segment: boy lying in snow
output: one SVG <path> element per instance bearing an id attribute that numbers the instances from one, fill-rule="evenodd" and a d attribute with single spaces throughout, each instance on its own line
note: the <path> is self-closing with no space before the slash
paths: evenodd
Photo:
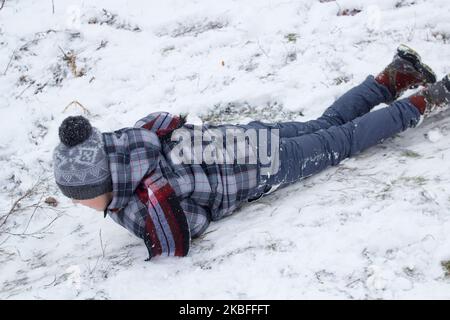
<path id="1" fill-rule="evenodd" d="M 215 221 L 229 215 L 242 203 L 255 200 L 279 187 L 283 187 L 338 163 L 406 129 L 417 125 L 422 116 L 450 101 L 450 74 L 437 83 L 435 75 L 414 50 L 401 45 L 391 63 L 376 77 L 370 76 L 362 83 L 346 93 L 329 107 L 320 118 L 306 122 L 285 122 L 272 124 L 254 121 L 244 125 L 194 126 L 186 123 L 183 117 L 162 112 L 153 113 L 137 122 L 134 127 L 103 133 L 91 126 L 88 120 L 80 116 L 65 118 L 59 129 L 60 143 L 54 151 L 54 169 L 56 182 L 63 194 L 79 203 L 108 214 L 113 220 L 144 240 L 151 258 L 158 255 L 187 256 L 191 240 L 204 232 L 211 220 Z M 406 90 L 421 85 L 426 87 L 407 98 L 397 100 Z M 244 134 L 244 140 L 234 145 L 236 135 L 229 135 L 230 131 Z M 371 112 L 372 108 L 381 103 L 389 103 L 387 107 Z"/>

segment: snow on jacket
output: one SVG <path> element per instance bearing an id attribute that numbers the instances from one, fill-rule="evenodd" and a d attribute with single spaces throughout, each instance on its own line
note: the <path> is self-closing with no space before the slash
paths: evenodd
<path id="1" fill-rule="evenodd" d="M 178 142 L 170 140 L 171 133 L 176 129 L 182 127 L 193 132 L 194 126 L 185 123 L 183 118 L 162 112 L 151 114 L 137 122 L 133 128 L 126 128 L 109 133 L 103 133 L 113 181 L 113 200 L 105 211 L 112 219 L 145 241 L 151 257 L 158 255 L 183 256 L 188 253 L 190 239 L 198 236 L 208 227 L 210 220 L 217 220 L 231 213 L 241 203 L 257 193 L 257 164 L 182 164 L 174 163 L 169 155 Z M 223 131 L 231 126 L 214 126 Z M 204 131 L 214 127 L 212 126 L 203 126 Z"/>

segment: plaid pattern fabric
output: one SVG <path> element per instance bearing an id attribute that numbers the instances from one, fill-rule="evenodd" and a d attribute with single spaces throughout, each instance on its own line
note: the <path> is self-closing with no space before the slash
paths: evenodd
<path id="1" fill-rule="evenodd" d="M 156 133 L 159 138 L 163 138 L 168 136 L 172 132 L 176 129 L 181 127 L 185 122 L 185 117 L 172 115 L 166 112 L 156 112 L 158 113 L 153 113 L 137 121 L 134 127 L 147 129 Z"/>
<path id="2" fill-rule="evenodd" d="M 155 134 L 147 130 L 138 128 L 126 128 L 110 133 L 103 133 L 106 153 L 108 156 L 113 185 L 113 198 L 106 211 L 111 218 L 137 236 L 143 239 L 149 251 L 150 258 L 157 255 L 178 256 L 184 256 L 188 253 L 189 247 L 190 235 L 187 221 L 175 192 L 167 181 L 162 175 L 158 165 L 158 160 L 161 156 L 159 139 Z"/>
<path id="3" fill-rule="evenodd" d="M 257 165 L 241 164 L 176 164 L 171 161 L 170 152 L 178 142 L 169 140 L 171 132 L 177 128 L 194 129 L 192 125 L 185 124 L 184 118 L 164 112 L 156 112 L 136 122 L 135 128 L 126 128 L 110 133 L 104 133 L 106 147 L 113 179 L 114 198 L 106 211 L 114 220 L 147 242 L 151 255 L 163 254 L 168 255 L 187 254 L 188 243 L 183 227 L 183 218 L 187 220 L 190 237 L 195 238 L 205 231 L 211 220 L 217 220 L 232 213 L 238 205 L 255 194 L 257 183 Z M 231 126 L 217 126 L 213 128 L 224 131 Z M 165 221 L 161 225 L 154 222 L 162 219 Z M 204 131 L 213 126 L 203 126 Z M 177 234 L 171 236 L 171 232 Z M 164 239 L 169 236 L 169 240 Z"/>
<path id="4" fill-rule="evenodd" d="M 164 177 L 159 174 L 152 173 L 141 182 L 136 191 L 138 198 L 147 206 L 149 216 L 146 220 L 145 227 L 147 246 L 151 252 L 151 256 L 155 256 L 163 254 L 170 256 L 185 256 L 188 252 L 190 241 L 190 235 L 187 222 L 183 210 L 180 205 L 179 201 L 172 188 Z"/>
<path id="5" fill-rule="evenodd" d="M 156 135 L 146 130 L 135 128 L 125 128 L 111 133 L 103 133 L 105 145 L 105 149 L 109 159 L 109 166 L 113 179 L 113 183 L 114 197 L 110 205 L 111 208 L 124 208 L 127 204 L 137 186 L 145 175 L 156 168 L 161 146 L 159 140 Z"/>
<path id="6" fill-rule="evenodd" d="M 161 144 L 162 159 L 160 161 L 160 169 L 181 200 L 181 205 L 187 218 L 192 238 L 199 236 L 207 227 L 210 221 L 218 220 L 230 214 L 237 208 L 239 204 L 246 200 L 256 192 L 257 180 L 257 164 L 176 164 L 171 161 L 170 153 L 177 142 L 164 139 Z M 185 124 L 185 118 L 165 112 L 154 112 L 136 122 L 135 127 L 141 127 L 156 133 L 160 138 L 163 134 L 166 138 L 168 133 L 182 126 L 186 129 L 194 129 L 193 125 Z M 236 127 L 231 125 L 212 126 L 204 125 L 202 130 L 218 129 L 225 133 L 226 129 Z"/>

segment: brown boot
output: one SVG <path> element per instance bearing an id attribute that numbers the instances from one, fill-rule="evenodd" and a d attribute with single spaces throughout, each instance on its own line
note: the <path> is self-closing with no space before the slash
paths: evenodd
<path id="1" fill-rule="evenodd" d="M 420 85 L 424 85 L 431 84 L 436 82 L 436 76 L 432 69 L 421 61 L 421 57 L 417 52 L 405 45 L 400 45 L 397 49 L 397 53 L 394 57 L 392 62 L 375 78 L 377 82 L 387 87 L 391 93 L 393 98 L 392 101 L 396 100 L 399 97 L 408 89 L 416 88 Z"/>
<path id="2" fill-rule="evenodd" d="M 450 74 L 448 74 L 440 81 L 434 84 L 432 84 L 409 97 L 410 102 L 419 109 L 419 112 L 426 115 L 435 109 L 450 104 Z"/>

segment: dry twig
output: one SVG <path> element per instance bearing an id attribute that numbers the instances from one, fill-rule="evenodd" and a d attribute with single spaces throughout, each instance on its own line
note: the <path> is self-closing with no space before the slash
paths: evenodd
<path id="1" fill-rule="evenodd" d="M 14 98 L 19 99 L 25 92 L 26 91 L 32 86 L 33 86 L 33 85 L 35 82 L 33 79 L 25 89 L 23 89 L 21 93 Z"/>
<path id="2" fill-rule="evenodd" d="M 38 230 L 34 232 L 28 233 L 23 232 L 21 233 L 16 233 L 5 231 L 3 232 L 6 234 L 13 236 L 25 237 L 29 236 L 33 237 L 37 239 L 41 239 L 44 237 L 43 235 L 50 227 L 56 220 L 60 218 L 60 216 L 57 216 L 45 226 Z"/>
<path id="3" fill-rule="evenodd" d="M 101 230 L 100 228 L 99 233 L 100 243 L 102 252 L 102 256 L 104 259 L 105 255 L 105 251 L 106 245 L 103 245 L 103 243 Z"/>
<path id="4" fill-rule="evenodd" d="M 8 70 L 15 55 L 16 51 L 17 50 L 14 50 L 5 69 L 3 73 L 3 75 L 7 75 L 6 74 Z"/>
<path id="5" fill-rule="evenodd" d="M 60 50 L 63 54 L 63 60 L 66 61 L 69 67 L 69 68 L 74 76 L 75 77 L 81 77 L 86 74 L 85 73 L 84 69 L 80 69 L 78 70 L 76 63 L 76 54 L 72 52 L 65 53 L 65 52 L 60 46 L 59 48 Z"/>
<path id="6" fill-rule="evenodd" d="M 11 215 L 17 212 L 22 211 L 33 208 L 33 211 L 26 225 L 24 230 L 21 234 L 13 233 L 2 230 L 5 234 L 23 236 L 33 236 L 46 230 L 59 216 L 56 218 L 46 226 L 35 232 L 28 234 L 26 232 L 34 216 L 38 209 L 44 209 L 43 200 L 45 196 L 45 191 L 40 188 L 44 182 L 50 178 L 40 176 L 34 184 L 21 196 L 15 201 L 9 211 L 2 217 L 0 217 L 1 225 L 0 223 L 0 228 L 4 227 Z M 23 202 L 28 199 L 35 195 L 41 195 L 37 202 L 23 206 Z M 48 207 L 48 203 L 45 208 L 50 208 L 54 211 L 60 212 L 62 210 L 58 210 L 53 207 Z"/>
<path id="7" fill-rule="evenodd" d="M 1 222 L 0 227 L 3 227 L 6 223 L 8 219 L 12 214 L 12 213 L 16 211 L 17 207 L 20 206 L 20 202 L 26 198 L 30 196 L 34 193 L 34 185 L 33 187 L 27 190 L 24 195 L 23 195 L 16 200 L 9 211 L 5 216 L 0 218 L 1 219 L 3 219 L 2 224 Z"/>
<path id="8" fill-rule="evenodd" d="M 79 102 L 75 100 L 75 101 L 70 102 L 64 109 L 63 112 L 65 112 L 69 107 L 73 105 L 77 106 L 81 108 L 85 114 L 91 115 L 91 112 Z"/>

